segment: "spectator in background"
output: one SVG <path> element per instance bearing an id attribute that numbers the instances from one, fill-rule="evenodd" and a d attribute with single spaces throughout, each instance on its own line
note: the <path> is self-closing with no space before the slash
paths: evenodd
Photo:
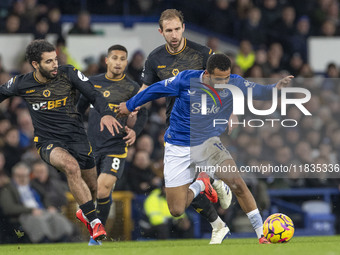
<path id="1" fill-rule="evenodd" d="M 306 63 L 304 63 L 301 68 L 299 73 L 299 77 L 300 76 L 304 78 L 312 78 L 314 77 L 314 73 L 310 65 Z"/>
<path id="2" fill-rule="evenodd" d="M 44 195 L 49 202 L 51 206 L 55 207 L 60 213 L 62 207 L 67 204 L 66 192 L 69 190 L 66 184 L 60 180 L 50 175 L 49 172 L 48 165 L 40 159 L 35 161 L 31 164 L 32 174 L 32 185 L 39 188 L 40 190 L 44 192 Z"/>
<path id="3" fill-rule="evenodd" d="M 86 64 L 87 65 L 85 70 L 83 70 L 84 75 L 88 77 L 91 76 L 98 74 L 98 64 L 94 57 L 90 56 L 85 58 L 84 61 Z"/>
<path id="4" fill-rule="evenodd" d="M 18 163 L 13 168 L 12 182 L 3 187 L 0 193 L 0 204 L 3 210 L 4 215 L 13 223 L 17 225 L 21 225 L 24 231 L 33 243 L 55 241 L 65 240 L 72 232 L 72 225 L 65 217 L 58 213 L 54 207 L 50 206 L 49 202 L 46 198 L 44 192 L 30 183 L 30 170 L 26 164 Z"/>
<path id="5" fill-rule="evenodd" d="M 5 24 L 5 27 L 1 29 L 1 33 L 6 33 L 10 34 L 21 33 L 21 23 L 20 18 L 18 15 L 14 14 L 11 14 L 7 16 Z"/>
<path id="6" fill-rule="evenodd" d="M 19 130 L 15 127 L 10 127 L 5 134 L 5 145 L 3 149 L 4 154 L 6 159 L 5 169 L 11 171 L 12 167 L 17 163 L 19 162 L 21 157 L 24 152 L 24 151 L 19 145 L 20 138 L 19 134 Z M 9 175 L 7 176 L 11 176 L 11 172 L 7 174 Z"/>
<path id="7" fill-rule="evenodd" d="M 38 4 L 38 0 L 23 0 L 23 1 L 25 5 L 25 12 L 24 16 L 25 18 L 29 23 L 32 27 L 34 25 L 38 17 L 47 13 L 47 7 L 43 5 Z"/>
<path id="8" fill-rule="evenodd" d="M 323 36 L 329 37 L 333 37 L 337 35 L 337 30 L 335 22 L 329 19 L 328 19 L 322 23 L 320 35 Z"/>
<path id="9" fill-rule="evenodd" d="M 318 0 L 316 6 L 314 6 L 312 13 L 310 14 L 311 20 L 311 24 L 313 29 L 314 28 L 319 29 L 324 21 L 327 19 L 328 14 L 328 10 L 334 0 Z M 314 33 L 316 32 L 317 33 L 319 31 L 313 31 Z"/>
<path id="10" fill-rule="evenodd" d="M 26 13 L 26 6 L 24 2 L 25 1 L 15 1 L 12 6 L 12 9 L 10 13 L 17 15 L 20 19 L 21 28 L 20 31 L 23 32 L 28 32 L 32 30 L 33 24 L 27 18 L 25 15 Z"/>
<path id="11" fill-rule="evenodd" d="M 0 147 L 3 148 L 5 143 L 4 139 L 5 135 L 10 128 L 11 128 L 11 124 L 9 120 L 8 119 L 5 114 L 1 114 L 0 117 Z"/>
<path id="12" fill-rule="evenodd" d="M 56 7 L 53 7 L 53 8 L 49 10 L 48 15 L 49 30 L 48 33 L 56 34 L 60 36 L 61 36 L 62 31 L 61 26 L 61 20 L 60 22 L 61 16 L 60 9 Z"/>
<path id="13" fill-rule="evenodd" d="M 310 34 L 310 22 L 308 17 L 307 16 L 303 16 L 298 19 L 296 26 L 296 30 L 295 35 L 291 37 L 290 42 L 291 46 L 290 47 L 293 53 L 294 52 L 298 52 L 301 56 L 304 62 L 308 61 L 307 60 L 307 39 Z"/>
<path id="14" fill-rule="evenodd" d="M 61 36 L 57 38 L 56 45 L 56 50 L 58 57 L 59 64 L 62 65 L 68 64 L 72 65 L 79 70 L 81 69 L 80 66 L 80 64 L 72 57 L 67 48 L 65 39 Z"/>
<path id="15" fill-rule="evenodd" d="M 209 24 L 209 28 L 216 32 L 220 33 L 225 35 L 232 36 L 235 34 L 234 29 L 234 16 L 235 16 L 229 4 L 229 0 L 215 0 L 212 9 L 209 13 L 208 20 L 207 24 Z"/>
<path id="16" fill-rule="evenodd" d="M 144 237 L 151 238 L 161 239 L 178 238 L 193 238 L 193 233 L 191 223 L 186 214 L 179 217 L 173 217 L 170 213 L 165 196 L 164 186 L 153 190 L 147 197 L 144 202 L 144 211 L 147 218 L 148 222 L 142 226 L 144 234 Z"/>
<path id="17" fill-rule="evenodd" d="M 272 24 L 274 24 L 279 20 L 280 16 L 280 8 L 277 0 L 265 0 L 263 1 L 262 12 L 263 22 L 268 30 L 269 31 Z"/>
<path id="18" fill-rule="evenodd" d="M 313 162 L 312 149 L 310 144 L 306 141 L 300 141 L 296 146 L 294 152 L 298 161 L 301 163 L 299 164 L 310 164 Z"/>
<path id="19" fill-rule="evenodd" d="M 264 75 L 263 70 L 261 66 L 257 64 L 255 64 L 249 69 L 248 70 L 245 75 L 247 77 L 252 78 L 252 81 L 258 83 L 264 83 L 266 82 L 261 79 L 265 76 Z"/>
<path id="20" fill-rule="evenodd" d="M 231 73 L 234 74 L 241 75 L 239 76 L 244 76 L 244 73 L 242 69 L 239 65 L 235 64 L 234 64 L 231 69 Z"/>
<path id="21" fill-rule="evenodd" d="M 333 62 L 328 64 L 325 74 L 325 79 L 323 80 L 322 87 L 321 85 L 322 90 L 328 90 L 332 91 L 336 93 L 336 90 L 340 87 L 339 77 L 339 71 L 336 65 Z"/>
<path id="22" fill-rule="evenodd" d="M 247 17 L 249 10 L 252 9 L 253 5 L 252 1 L 250 0 L 237 0 L 235 4 L 234 9 L 236 9 L 236 13 L 237 15 L 236 19 L 240 21 L 241 22 L 243 22 Z"/>
<path id="23" fill-rule="evenodd" d="M 207 41 L 206 46 L 211 49 L 214 53 L 223 53 L 219 50 L 220 44 L 220 40 L 216 37 L 210 36 Z"/>
<path id="24" fill-rule="evenodd" d="M 91 25 L 91 17 L 89 12 L 85 11 L 81 11 L 78 15 L 77 17 L 77 21 L 73 26 L 73 27 L 69 32 L 69 34 L 74 34 L 83 35 L 87 34 L 88 35 L 95 34 L 95 31 L 92 30 Z"/>
<path id="25" fill-rule="evenodd" d="M 20 137 L 19 140 L 19 144 L 21 148 L 26 148 L 32 145 L 33 145 L 34 129 L 33 127 L 31 118 L 28 110 L 24 110 L 19 114 L 17 116 L 17 122 L 19 129 L 19 133 Z"/>
<path id="26" fill-rule="evenodd" d="M 334 0 L 333 0 L 329 6 L 327 10 L 327 19 L 333 21 L 336 26 L 339 27 L 340 23 L 339 10 L 339 5 L 338 1 Z"/>
<path id="27" fill-rule="evenodd" d="M 35 29 L 33 33 L 34 37 L 34 39 L 45 39 L 49 30 L 49 25 L 47 17 L 43 16 L 42 16 L 38 18 L 35 24 Z"/>
<path id="28" fill-rule="evenodd" d="M 302 59 L 300 54 L 298 53 L 293 53 L 289 61 L 289 63 L 286 68 L 286 69 L 291 75 L 296 76 L 298 75 L 303 65 L 303 59 Z"/>
<path id="29" fill-rule="evenodd" d="M 280 43 L 275 43 L 271 44 L 268 50 L 268 62 L 271 69 L 271 73 L 279 72 L 282 68 L 284 65 L 284 54 L 282 46 Z"/>
<path id="30" fill-rule="evenodd" d="M 236 64 L 241 68 L 243 72 L 245 72 L 250 68 L 252 67 L 255 62 L 255 54 L 252 48 L 252 47 L 251 43 L 247 40 L 242 40 L 240 43 L 240 49 L 237 55 L 236 56 Z"/>
<path id="31" fill-rule="evenodd" d="M 301 139 L 301 137 L 300 132 L 298 128 L 288 128 L 290 129 L 286 130 L 285 138 L 286 142 L 286 145 L 290 147 L 289 148 L 293 150 L 296 146 L 297 144 Z"/>
<path id="32" fill-rule="evenodd" d="M 127 71 L 128 76 L 129 76 L 141 86 L 142 86 L 143 83 L 141 79 L 141 75 L 143 70 L 145 60 L 145 56 L 142 50 L 137 50 L 132 56 L 130 63 L 128 64 Z"/>
<path id="33" fill-rule="evenodd" d="M 255 53 L 255 63 L 261 67 L 263 71 L 263 77 L 269 77 L 271 73 L 271 67 L 268 61 L 268 57 L 267 52 L 264 48 L 259 48 Z"/>
<path id="34" fill-rule="evenodd" d="M 145 151 L 150 155 L 148 156 L 152 155 L 152 154 L 154 150 L 154 144 L 153 140 L 151 136 L 147 134 L 143 134 L 145 135 L 140 136 L 136 142 L 136 150 L 139 151 Z"/>
<path id="35" fill-rule="evenodd" d="M 130 186 L 130 189 L 134 192 L 138 194 L 148 194 L 153 188 L 161 186 L 161 179 L 155 176 L 150 167 L 151 163 L 149 153 L 145 151 L 137 151 L 134 157 L 132 166 L 128 171 L 128 178 Z"/>
<path id="36" fill-rule="evenodd" d="M 250 9 L 249 13 L 248 14 L 247 19 L 245 19 L 242 25 L 241 34 L 241 39 L 244 40 L 248 40 L 256 47 L 257 47 L 266 42 L 266 37 L 265 30 L 263 24 L 261 20 L 261 12 L 259 8 L 253 7 L 255 8 Z"/>
<path id="37" fill-rule="evenodd" d="M 290 38 L 294 35 L 295 31 L 295 23 L 296 14 L 295 9 L 291 6 L 287 6 L 282 9 L 281 16 L 281 18 L 275 23 L 271 25 L 271 41 L 279 41 L 282 45 L 287 53 L 292 53 L 291 49 L 290 48 Z"/>

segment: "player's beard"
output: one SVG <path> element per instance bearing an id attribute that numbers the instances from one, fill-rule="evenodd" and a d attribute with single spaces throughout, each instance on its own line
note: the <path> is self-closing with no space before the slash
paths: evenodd
<path id="1" fill-rule="evenodd" d="M 180 50 L 179 48 L 181 45 L 183 38 L 183 36 L 178 42 L 177 46 L 173 47 L 170 40 L 170 42 L 168 42 L 169 47 L 172 51 L 177 52 Z"/>
<path id="2" fill-rule="evenodd" d="M 52 72 L 54 71 L 58 71 L 54 69 L 54 70 L 50 71 L 43 69 L 40 65 L 39 70 L 40 74 L 45 78 L 48 80 L 50 80 L 56 78 L 56 75 L 52 75 Z"/>

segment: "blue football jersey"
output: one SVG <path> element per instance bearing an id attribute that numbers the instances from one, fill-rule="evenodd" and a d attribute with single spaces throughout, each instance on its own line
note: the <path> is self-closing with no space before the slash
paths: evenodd
<path id="1" fill-rule="evenodd" d="M 170 125 L 165 134 L 164 138 L 166 142 L 176 145 L 183 146 L 195 146 L 201 144 L 210 137 L 218 136 L 224 132 L 228 125 L 227 121 L 223 124 L 216 125 L 216 120 L 229 120 L 230 116 L 233 111 L 233 95 L 229 89 L 218 89 L 202 82 L 202 77 L 205 71 L 190 70 L 186 70 L 173 77 L 153 84 L 127 101 L 126 105 L 129 111 L 133 111 L 137 107 L 161 97 L 175 96 L 176 98 L 170 118 Z M 232 74 L 227 85 L 232 85 L 240 89 L 245 97 L 248 95 L 248 88 L 252 88 L 253 100 L 268 100 L 272 99 L 272 90 L 276 84 L 270 85 L 261 85 L 246 80 L 240 76 Z"/>

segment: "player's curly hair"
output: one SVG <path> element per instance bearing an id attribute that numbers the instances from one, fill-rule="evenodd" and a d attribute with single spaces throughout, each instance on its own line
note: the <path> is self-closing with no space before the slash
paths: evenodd
<path id="1" fill-rule="evenodd" d="M 159 26 L 162 31 L 163 29 L 163 22 L 164 20 L 168 20 L 176 18 L 179 18 L 180 21 L 183 26 L 184 21 L 184 17 L 182 12 L 175 9 L 168 9 L 164 11 L 161 14 L 159 21 Z"/>
<path id="2" fill-rule="evenodd" d="M 26 51 L 26 59 L 32 66 L 32 62 L 35 61 L 39 63 L 42 59 L 42 54 L 45 52 L 51 52 L 56 50 L 54 46 L 52 44 L 45 40 L 34 40 L 27 46 Z"/>
<path id="3" fill-rule="evenodd" d="M 215 68 L 216 68 L 222 71 L 225 71 L 231 68 L 231 62 L 230 58 L 226 55 L 221 53 L 217 54 L 214 54 L 209 57 L 207 63 L 207 71 L 211 74 L 214 72 Z"/>

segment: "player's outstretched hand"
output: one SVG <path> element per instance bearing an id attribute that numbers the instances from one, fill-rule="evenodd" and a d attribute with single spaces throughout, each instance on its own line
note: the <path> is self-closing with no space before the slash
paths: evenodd
<path id="1" fill-rule="evenodd" d="M 295 76 L 290 75 L 288 76 L 287 76 L 279 81 L 276 86 L 276 88 L 280 90 L 281 88 L 285 87 L 289 86 L 288 85 L 294 77 Z"/>
<path id="2" fill-rule="evenodd" d="M 132 116 L 136 115 L 138 112 L 140 108 L 141 107 L 137 107 L 132 113 L 128 110 L 126 106 L 126 102 L 122 102 L 122 104 L 121 102 L 117 109 L 117 118 L 125 116 L 130 114 L 130 112 Z"/>
<path id="3" fill-rule="evenodd" d="M 131 145 L 134 144 L 134 143 L 136 139 L 136 134 L 134 130 L 129 128 L 130 127 L 125 126 L 125 130 L 127 134 L 124 138 L 123 136 L 123 141 L 124 139 L 127 145 Z"/>
<path id="4" fill-rule="evenodd" d="M 120 103 L 117 109 L 117 117 L 120 117 L 125 116 L 130 114 L 130 112 L 127 108 L 126 106 L 126 102 L 121 102 L 123 103 Z"/>
<path id="5" fill-rule="evenodd" d="M 115 134 L 114 130 L 115 129 L 116 133 L 119 133 L 119 127 L 122 128 L 121 124 L 112 116 L 110 115 L 105 115 L 101 118 L 100 125 L 100 131 L 103 131 L 104 129 L 104 125 L 107 128 L 112 135 L 113 137 Z M 114 127 L 114 129 L 112 128 Z"/>

